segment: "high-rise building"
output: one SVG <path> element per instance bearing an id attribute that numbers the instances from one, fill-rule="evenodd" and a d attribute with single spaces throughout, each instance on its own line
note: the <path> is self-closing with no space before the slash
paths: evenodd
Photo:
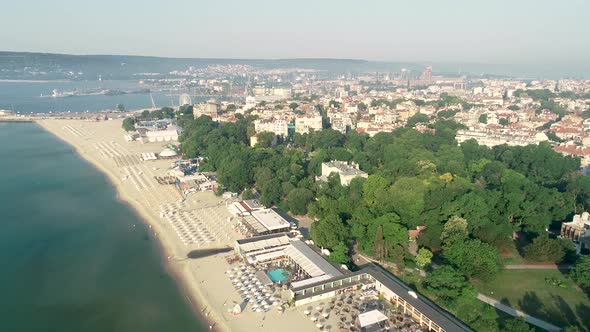
<path id="1" fill-rule="evenodd" d="M 430 81 L 432 78 L 432 66 L 427 66 L 425 70 L 422 73 L 420 77 L 421 80 Z"/>

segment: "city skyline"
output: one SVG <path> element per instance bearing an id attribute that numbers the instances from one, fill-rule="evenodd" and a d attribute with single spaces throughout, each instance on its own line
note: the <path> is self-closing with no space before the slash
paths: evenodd
<path id="1" fill-rule="evenodd" d="M 301 2 L 291 5 L 280 6 L 261 1 L 243 3 L 236 0 L 222 3 L 176 0 L 166 3 L 129 1 L 120 3 L 109 0 L 94 4 L 81 4 L 71 0 L 58 0 L 53 2 L 25 1 L 5 5 L 3 22 L 8 28 L 0 29 L 0 38 L 6 51 L 21 51 L 80 54 L 115 54 L 194 58 L 241 58 L 245 59 L 290 58 L 345 58 L 381 61 L 452 62 L 508 64 L 581 64 L 590 54 L 590 46 L 581 42 L 590 27 L 583 15 L 590 10 L 590 4 L 583 1 L 570 1 L 568 6 L 560 6 L 548 1 L 500 1 L 484 4 L 461 0 L 396 4 L 379 1 L 362 4 L 346 1 Z M 32 5 L 37 9 L 29 14 L 28 21 L 36 24 L 24 24 L 20 18 Z"/>

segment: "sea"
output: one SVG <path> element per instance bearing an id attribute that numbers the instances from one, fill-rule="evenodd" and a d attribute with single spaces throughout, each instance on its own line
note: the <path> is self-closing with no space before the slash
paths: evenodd
<path id="1" fill-rule="evenodd" d="M 0 123 L 0 307 L 1 331 L 52 332 L 118 332 L 207 331 L 205 324 L 194 314 L 188 301 L 173 278 L 167 271 L 156 241 L 131 208 L 117 200 L 116 192 L 105 176 L 78 156 L 72 148 L 34 123 Z"/>
<path id="2" fill-rule="evenodd" d="M 161 89 L 152 89 L 151 98 L 149 93 L 131 93 L 115 95 L 87 95 L 51 98 L 54 90 L 62 94 L 69 91 L 98 91 L 102 90 L 137 91 L 151 87 L 137 81 L 117 80 L 96 80 L 92 81 L 0 81 L 0 109 L 11 110 L 22 114 L 58 112 L 92 112 L 117 109 L 117 105 L 121 104 L 128 110 L 134 110 L 152 108 L 152 97 L 156 107 L 160 108 L 165 106 L 178 105 L 180 93 L 190 93 L 187 88 L 174 91 L 161 91 Z M 195 97 L 192 102 L 202 101 L 207 98 Z"/>

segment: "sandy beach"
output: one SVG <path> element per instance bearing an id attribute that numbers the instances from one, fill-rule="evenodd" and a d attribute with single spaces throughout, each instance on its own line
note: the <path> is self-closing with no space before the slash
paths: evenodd
<path id="1" fill-rule="evenodd" d="M 300 309 L 288 309 L 281 316 L 274 308 L 267 312 L 252 312 L 248 306 L 239 316 L 230 314 L 231 307 L 243 301 L 225 272 L 232 267 L 225 259 L 234 252 L 225 252 L 195 259 L 188 259 L 187 254 L 193 250 L 231 248 L 240 235 L 233 230 L 231 216 L 226 207 L 227 201 L 208 192 L 190 194 L 185 201 L 173 186 L 158 183 L 156 177 L 165 176 L 172 160 L 141 161 L 140 154 L 149 152 L 158 153 L 165 148 L 166 142 L 154 143 L 128 142 L 124 137 L 125 133 L 121 127 L 122 119 L 116 119 L 108 121 L 64 120 L 51 119 L 35 121 L 41 126 L 75 148 L 78 154 L 108 176 L 122 201 L 128 203 L 149 226 L 160 244 L 163 258 L 170 272 L 174 276 L 198 315 L 205 316 L 214 331 L 250 331 L 255 329 L 262 331 L 318 331 L 314 323 L 307 319 Z"/>

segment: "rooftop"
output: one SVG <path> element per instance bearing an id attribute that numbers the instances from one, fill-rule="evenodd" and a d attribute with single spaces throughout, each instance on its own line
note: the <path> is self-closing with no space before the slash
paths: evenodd
<path id="1" fill-rule="evenodd" d="M 323 163 L 325 166 L 338 169 L 339 173 L 343 175 L 358 175 L 367 174 L 354 165 L 349 165 L 347 162 L 343 161 L 331 161 L 329 162 Z M 326 176 L 329 174 L 325 174 Z"/>
<path id="2" fill-rule="evenodd" d="M 358 284 L 363 281 L 353 281 L 342 286 L 338 285 L 330 286 L 332 282 L 343 280 L 347 281 L 352 280 L 351 276 L 363 275 L 370 276 L 399 296 L 399 297 L 422 313 L 446 331 L 473 331 L 462 322 L 431 301 L 419 294 L 415 297 L 408 292 L 414 291 L 396 277 L 388 273 L 384 272 L 374 264 L 369 264 L 357 272 L 324 280 L 318 280 L 316 283 L 303 285 L 297 288 L 293 287 L 293 292 L 297 292 L 303 290 L 308 290 L 318 286 L 325 285 L 326 287 L 323 291 L 311 293 L 306 293 L 302 298 L 316 295 L 321 292 L 329 292 L 341 288 L 349 287 L 352 284 Z"/>
<path id="3" fill-rule="evenodd" d="M 365 327 L 371 325 L 376 324 L 380 322 L 385 321 L 389 318 L 388 317 L 378 310 L 373 310 L 358 315 L 359 322 L 361 327 Z"/>
<path id="4" fill-rule="evenodd" d="M 291 241 L 291 245 L 284 249 L 285 253 L 298 265 L 308 273 L 312 278 L 327 275 L 333 277 L 338 276 L 342 276 L 342 273 L 328 262 L 321 256 L 313 250 L 306 244 L 300 240 Z"/>
<path id="5" fill-rule="evenodd" d="M 271 234 L 253 237 L 237 240 L 236 242 L 240 249 L 241 250 L 246 252 L 284 245 L 289 244 L 289 238 L 286 233 L 278 233 L 274 234 Z"/>
<path id="6" fill-rule="evenodd" d="M 279 230 L 286 228 L 290 228 L 290 223 L 282 217 L 275 211 L 272 209 L 263 209 L 261 210 L 253 210 L 251 213 L 254 218 L 259 222 L 269 231 Z"/>

